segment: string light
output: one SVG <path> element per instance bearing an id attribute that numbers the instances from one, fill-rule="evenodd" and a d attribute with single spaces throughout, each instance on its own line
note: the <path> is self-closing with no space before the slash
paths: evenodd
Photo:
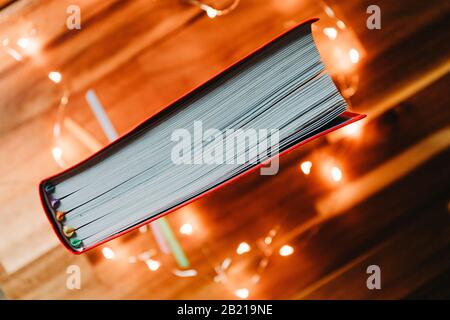
<path id="1" fill-rule="evenodd" d="M 21 48 L 24 54 L 31 55 L 35 54 L 40 50 L 39 45 L 37 41 L 37 39 L 33 38 L 22 37 L 17 40 L 17 46 Z"/>
<path id="2" fill-rule="evenodd" d="M 109 260 L 113 260 L 115 257 L 115 253 L 112 249 L 108 247 L 104 247 L 102 250 L 102 252 L 105 258 Z"/>
<path id="3" fill-rule="evenodd" d="M 61 159 L 62 155 L 62 151 L 60 147 L 54 147 L 52 150 L 52 154 L 55 160 L 55 161 L 59 162 Z"/>
<path id="4" fill-rule="evenodd" d="M 176 276 L 183 277 L 190 277 L 197 276 L 197 271 L 193 269 L 185 270 L 179 270 L 175 269 L 173 272 Z M 149 270 L 156 271 L 161 267 L 161 263 L 155 259 L 147 258 L 145 262 Z M 331 178 L 337 182 L 342 180 L 342 170 L 338 167 L 334 165 L 331 169 Z M 359 62 L 360 56 L 359 52 L 354 47 L 348 51 L 348 56 L 351 62 L 355 64 Z M 221 11 L 205 5 L 204 9 L 207 15 L 211 19 L 223 14 Z M 236 250 L 237 254 L 241 255 L 251 251 L 251 246 L 246 242 L 241 242 Z M 294 254 L 294 248 L 289 245 L 283 245 L 279 250 L 280 256 L 288 256 Z M 244 299 L 248 298 L 250 293 L 248 288 L 238 288 L 234 293 L 236 297 Z M 300 166 L 301 171 L 306 175 L 310 174 L 312 166 L 312 161 L 303 161 Z M 325 28 L 323 32 L 327 37 L 333 40 L 337 38 L 338 32 L 335 28 Z M 191 235 L 193 232 L 192 224 L 186 223 L 180 227 L 179 232 L 185 235 Z M 63 80 L 61 73 L 53 71 L 48 74 L 49 79 L 55 83 L 59 83 Z M 108 247 L 104 247 L 102 250 L 104 257 L 109 260 L 115 259 L 116 255 L 114 251 Z M 17 41 L 17 45 L 23 49 L 30 47 L 30 39 L 26 38 L 21 38 Z M 62 157 L 62 150 L 58 147 L 52 148 L 52 153 L 55 160 Z M 354 124 L 344 127 L 349 130 L 349 134 L 357 134 L 360 128 Z M 222 268 L 227 269 L 231 263 L 231 259 L 227 258 L 222 262 Z M 265 244 L 270 245 L 273 240 L 271 236 L 267 236 L 263 239 Z M 138 259 L 134 256 L 129 256 L 128 263 L 136 263 Z M 341 29 L 345 29 L 345 24 L 339 20 L 336 25 Z M 258 282 L 260 278 L 259 275 L 255 275 L 251 278 L 254 283 Z M 326 11 L 331 17 L 335 13 L 327 6 Z M 143 226 L 139 228 L 139 232 L 147 232 L 147 226 Z M 263 260 L 261 264 L 267 265 L 268 260 Z M 275 231 L 272 233 L 275 235 Z"/>
<path id="5" fill-rule="evenodd" d="M 19 38 L 17 41 L 17 45 L 23 49 L 27 49 L 25 48 L 29 47 L 30 43 L 31 42 L 29 38 Z"/>
<path id="6" fill-rule="evenodd" d="M 302 162 L 300 166 L 301 170 L 305 175 L 309 175 L 311 171 L 312 166 L 312 162 L 310 161 L 306 161 Z"/>
<path id="7" fill-rule="evenodd" d="M 337 26 L 342 30 L 346 28 L 346 27 L 345 23 L 341 20 L 338 20 L 336 23 Z"/>
<path id="8" fill-rule="evenodd" d="M 238 247 L 236 251 L 237 253 L 237 254 L 241 255 L 250 251 L 251 249 L 251 248 L 249 244 L 245 242 L 241 242 Z"/>
<path id="9" fill-rule="evenodd" d="M 202 1 L 196 0 L 184 0 L 189 3 L 198 7 L 204 11 L 205 11 L 208 17 L 212 19 L 219 16 L 222 16 L 229 13 L 235 9 L 238 5 L 240 1 L 241 0 L 235 0 L 227 7 L 223 9 L 217 9 L 207 4 Z"/>
<path id="10" fill-rule="evenodd" d="M 63 162 L 62 155 L 63 153 L 61 148 L 59 147 L 53 147 L 52 150 L 52 155 L 55 161 L 60 167 L 64 167 L 65 165 L 64 160 Z"/>
<path id="11" fill-rule="evenodd" d="M 349 50 L 349 53 L 350 61 L 355 64 L 359 62 L 360 56 L 359 51 L 354 48 L 353 48 Z"/>
<path id="12" fill-rule="evenodd" d="M 362 125 L 361 121 L 360 121 L 349 124 L 341 129 L 342 131 L 346 136 L 353 137 L 359 136 L 362 130 Z"/>
<path id="13" fill-rule="evenodd" d="M 179 230 L 180 233 L 186 235 L 191 235 L 193 232 L 193 228 L 191 224 L 187 223 L 186 223 L 182 225 Z"/>
<path id="14" fill-rule="evenodd" d="M 335 16 L 334 12 L 330 7 L 325 5 L 324 8 L 325 13 L 331 18 L 333 18 Z"/>
<path id="15" fill-rule="evenodd" d="M 294 248 L 292 246 L 288 245 L 284 245 L 280 248 L 279 253 L 282 256 L 288 256 L 293 254 L 294 250 Z"/>
<path id="16" fill-rule="evenodd" d="M 236 290 L 235 291 L 235 295 L 239 298 L 245 299 L 248 298 L 249 294 L 249 290 L 246 288 L 241 288 Z"/>
<path id="17" fill-rule="evenodd" d="M 208 8 L 207 6 L 205 10 L 206 12 L 208 17 L 212 19 L 213 18 L 215 18 L 218 14 L 218 10 L 217 10 L 213 8 L 208 6 Z"/>
<path id="18" fill-rule="evenodd" d="M 147 259 L 145 262 L 149 270 L 154 271 L 155 271 L 159 269 L 161 264 L 160 263 L 159 261 L 152 259 Z"/>
<path id="19" fill-rule="evenodd" d="M 142 261 L 145 261 L 149 259 L 153 256 L 156 255 L 156 251 L 152 249 L 141 253 L 138 255 L 138 259 Z"/>
<path id="20" fill-rule="evenodd" d="M 53 71 L 49 73 L 48 76 L 50 80 L 56 83 L 60 83 L 62 79 L 62 77 L 61 73 L 54 71 Z"/>
<path id="21" fill-rule="evenodd" d="M 224 259 L 220 267 L 221 270 L 227 270 L 231 264 L 231 258 L 227 257 L 228 258 Z"/>
<path id="22" fill-rule="evenodd" d="M 259 282 L 260 280 L 260 276 L 257 274 L 256 274 L 251 277 L 251 281 L 255 284 Z"/>
<path id="23" fill-rule="evenodd" d="M 342 176 L 343 176 L 342 172 L 340 168 L 336 166 L 333 166 L 331 169 L 331 177 L 333 181 L 338 182 L 342 180 Z"/>
<path id="24" fill-rule="evenodd" d="M 336 39 L 338 33 L 336 29 L 332 27 L 326 27 L 328 28 L 324 28 L 323 33 L 329 38 L 333 40 Z"/>
<path id="25" fill-rule="evenodd" d="M 192 277 L 197 276 L 198 273 L 197 272 L 195 269 L 184 270 L 180 270 L 176 269 L 173 272 L 176 276 L 181 277 Z"/>

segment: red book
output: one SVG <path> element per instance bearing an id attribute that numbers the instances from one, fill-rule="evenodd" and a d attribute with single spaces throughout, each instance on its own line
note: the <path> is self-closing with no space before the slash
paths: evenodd
<path id="1" fill-rule="evenodd" d="M 320 136 L 365 117 L 347 111 L 347 104 L 325 71 L 311 34 L 311 24 L 317 19 L 312 19 L 300 24 L 271 41 L 174 102 L 165 109 L 80 163 L 41 182 L 39 186 L 40 197 L 45 212 L 56 234 L 66 248 L 73 253 L 79 254 L 161 217 L 263 166 L 264 174 L 277 174 L 276 158 Z"/>

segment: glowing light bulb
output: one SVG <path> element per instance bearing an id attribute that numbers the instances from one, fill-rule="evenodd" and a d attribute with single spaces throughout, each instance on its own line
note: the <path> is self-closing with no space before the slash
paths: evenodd
<path id="1" fill-rule="evenodd" d="M 228 258 L 224 259 L 220 267 L 223 270 L 227 270 L 231 264 L 232 261 L 231 258 L 227 257 Z"/>
<path id="2" fill-rule="evenodd" d="M 339 28 L 341 29 L 345 29 L 346 27 L 345 23 L 341 20 L 338 20 L 340 21 L 336 21 L 338 22 L 336 23 Z"/>
<path id="3" fill-rule="evenodd" d="M 60 100 L 61 104 L 66 105 L 68 104 L 69 99 L 67 95 L 63 95 Z"/>
<path id="4" fill-rule="evenodd" d="M 218 15 L 218 11 L 215 9 L 211 7 L 206 7 L 205 11 L 206 11 L 207 16 L 212 19 L 213 18 L 214 18 Z"/>
<path id="5" fill-rule="evenodd" d="M 62 155 L 62 151 L 61 148 L 57 147 L 54 147 L 52 150 L 52 154 L 55 160 L 57 161 L 61 160 Z"/>
<path id="6" fill-rule="evenodd" d="M 30 45 L 30 41 L 31 42 L 29 38 L 19 38 L 17 41 L 17 45 L 23 49 L 25 49 Z"/>
<path id="7" fill-rule="evenodd" d="M 343 176 L 342 172 L 340 168 L 336 166 L 333 166 L 331 169 L 331 177 L 333 181 L 338 182 L 342 180 L 342 176 Z"/>
<path id="8" fill-rule="evenodd" d="M 159 261 L 151 259 L 147 259 L 145 262 L 149 270 L 154 271 L 158 270 L 159 269 L 161 264 L 160 263 Z"/>
<path id="9" fill-rule="evenodd" d="M 182 225 L 179 230 L 180 233 L 186 235 L 191 235 L 193 231 L 193 228 L 191 224 L 187 223 L 186 223 Z"/>
<path id="10" fill-rule="evenodd" d="M 249 290 L 246 288 L 240 288 L 235 291 L 235 295 L 239 298 L 245 299 L 248 298 L 249 294 Z"/>
<path id="11" fill-rule="evenodd" d="M 56 83 L 60 83 L 62 79 L 62 77 L 61 73 L 53 71 L 49 73 L 48 76 L 50 80 Z"/>
<path id="12" fill-rule="evenodd" d="M 105 258 L 109 260 L 113 260 L 115 257 L 115 252 L 111 249 L 108 247 L 104 247 L 102 250 L 102 252 Z"/>
<path id="13" fill-rule="evenodd" d="M 238 247 L 236 251 L 239 255 L 249 252 L 251 249 L 251 248 L 249 244 L 245 242 L 241 242 Z"/>
<path id="14" fill-rule="evenodd" d="M 335 28 L 331 27 L 326 27 L 328 28 L 324 28 L 323 33 L 329 38 L 333 40 L 336 39 L 338 32 Z"/>
<path id="15" fill-rule="evenodd" d="M 17 46 L 21 48 L 22 49 L 24 54 L 31 55 L 35 54 L 36 53 L 40 50 L 40 48 L 39 44 L 36 39 L 24 37 L 17 39 Z"/>
<path id="16" fill-rule="evenodd" d="M 325 13 L 330 17 L 333 18 L 335 16 L 334 12 L 329 6 L 325 6 L 324 9 Z"/>
<path id="17" fill-rule="evenodd" d="M 349 55 L 350 61 L 354 64 L 358 63 L 360 58 L 360 55 L 357 49 L 353 48 L 349 50 Z"/>
<path id="18" fill-rule="evenodd" d="M 309 175 L 311 171 L 312 166 L 312 162 L 310 161 L 306 161 L 302 162 L 300 166 L 301 170 L 305 175 Z"/>
<path id="19" fill-rule="evenodd" d="M 343 133 L 348 136 L 357 136 L 361 133 L 362 127 L 362 126 L 361 122 L 354 122 L 342 128 Z"/>
<path id="20" fill-rule="evenodd" d="M 282 256 L 288 256 L 292 254 L 293 254 L 294 250 L 294 248 L 292 246 L 288 245 L 284 245 L 280 248 L 279 253 Z"/>
<path id="21" fill-rule="evenodd" d="M 181 277 L 193 277 L 197 276 L 198 273 L 197 272 L 195 269 L 184 270 L 180 270 L 176 269 L 173 272 L 176 276 Z"/>
<path id="22" fill-rule="evenodd" d="M 272 237 L 268 236 L 266 238 L 265 236 L 264 242 L 266 245 L 270 245 L 272 242 Z"/>

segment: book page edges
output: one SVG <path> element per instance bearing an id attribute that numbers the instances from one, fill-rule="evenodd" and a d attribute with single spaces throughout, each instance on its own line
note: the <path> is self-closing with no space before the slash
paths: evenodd
<path id="1" fill-rule="evenodd" d="M 366 115 L 349 112 L 348 111 L 343 113 L 340 117 L 344 117 L 349 119 L 336 126 L 329 128 L 303 140 L 302 140 L 266 161 L 257 165 L 242 173 L 214 187 L 209 190 L 198 195 L 158 215 L 152 217 L 130 228 L 105 239 L 94 245 L 79 251 L 72 248 L 63 234 L 61 229 L 58 223 L 54 217 L 46 192 L 44 190 L 44 185 L 50 178 L 44 180 L 40 183 L 39 188 L 40 197 L 42 206 L 51 225 L 53 230 L 65 248 L 74 254 L 80 254 L 90 250 L 125 234 L 137 229 L 154 221 L 203 197 L 237 180 L 238 179 L 259 169 L 267 163 L 277 157 L 280 157 L 307 143 L 338 129 L 360 120 L 366 117 Z"/>

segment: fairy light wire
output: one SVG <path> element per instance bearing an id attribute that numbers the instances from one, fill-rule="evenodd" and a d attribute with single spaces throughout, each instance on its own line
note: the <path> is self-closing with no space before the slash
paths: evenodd
<path id="1" fill-rule="evenodd" d="M 213 18 L 225 15 L 233 11 L 239 5 L 240 1 L 241 0 L 233 0 L 227 7 L 220 9 L 217 8 L 211 5 L 207 4 L 202 1 L 198 0 L 186 0 L 184 1 L 188 3 L 198 7 L 204 11 L 205 11 L 208 16 L 208 17 Z"/>

